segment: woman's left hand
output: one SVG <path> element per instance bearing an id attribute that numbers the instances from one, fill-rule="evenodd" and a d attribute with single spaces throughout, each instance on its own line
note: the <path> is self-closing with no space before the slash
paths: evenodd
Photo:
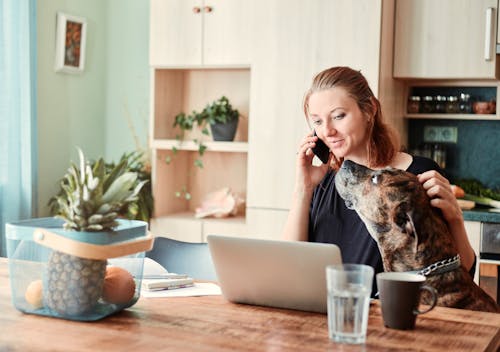
<path id="1" fill-rule="evenodd" d="M 458 203 L 452 191 L 451 186 L 448 180 L 438 172 L 434 170 L 430 170 L 417 176 L 419 181 L 423 186 L 431 200 L 431 205 L 441 210 L 444 217 L 449 224 L 451 224 L 457 221 L 463 221 L 462 212 Z"/>

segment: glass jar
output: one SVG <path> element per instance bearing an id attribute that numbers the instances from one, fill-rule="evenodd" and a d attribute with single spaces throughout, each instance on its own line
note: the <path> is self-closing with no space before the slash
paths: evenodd
<path id="1" fill-rule="evenodd" d="M 445 113 L 446 111 L 446 97 L 444 96 L 438 95 L 434 97 L 434 104 L 435 102 L 434 111 L 436 113 Z"/>
<path id="2" fill-rule="evenodd" d="M 433 150 L 432 157 L 437 164 L 443 169 L 447 168 L 446 167 L 446 149 L 444 145 L 440 144 L 435 144 Z"/>
<path id="3" fill-rule="evenodd" d="M 458 97 L 456 96 L 448 96 L 447 99 L 445 109 L 447 114 L 448 113 L 457 113 L 460 111 L 459 106 Z"/>
<path id="4" fill-rule="evenodd" d="M 461 93 L 459 97 L 459 112 L 465 114 L 471 114 L 472 112 L 472 103 L 470 95 L 466 93 Z"/>
<path id="5" fill-rule="evenodd" d="M 419 113 L 420 111 L 420 96 L 411 96 L 408 98 L 407 111 L 408 113 L 412 114 Z"/>
<path id="6" fill-rule="evenodd" d="M 424 113 L 432 113 L 435 111 L 434 106 L 433 96 L 424 96 L 423 99 L 421 106 L 421 112 Z"/>

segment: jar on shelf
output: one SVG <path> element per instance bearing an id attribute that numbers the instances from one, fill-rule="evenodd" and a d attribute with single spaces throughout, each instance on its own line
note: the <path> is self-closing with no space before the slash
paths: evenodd
<path id="1" fill-rule="evenodd" d="M 433 158 L 433 153 L 432 146 L 430 144 L 426 143 L 423 146 L 422 150 L 422 154 L 420 154 L 424 157 L 431 158 L 429 159 Z"/>
<path id="2" fill-rule="evenodd" d="M 434 101 L 432 96 L 424 96 L 421 105 L 421 110 L 419 110 L 423 113 L 434 113 L 435 109 L 434 108 Z"/>
<path id="3" fill-rule="evenodd" d="M 440 144 L 435 144 L 433 148 L 433 150 L 432 157 L 437 164 L 443 169 L 447 168 L 446 167 L 446 149 L 444 145 Z"/>
<path id="4" fill-rule="evenodd" d="M 440 113 L 438 114 L 445 113 L 446 111 L 446 97 L 444 96 L 438 95 L 434 97 L 434 104 L 435 102 L 434 111 L 436 113 Z"/>
<path id="5" fill-rule="evenodd" d="M 448 96 L 446 100 L 446 102 L 445 109 L 446 113 L 459 113 L 460 110 L 459 107 L 458 97 L 456 96 Z"/>
<path id="6" fill-rule="evenodd" d="M 408 113 L 413 114 L 418 113 L 420 112 L 420 108 L 421 102 L 420 104 L 421 99 L 420 96 L 411 96 L 408 98 L 407 111 Z"/>
<path id="7" fill-rule="evenodd" d="M 461 93 L 459 97 L 459 112 L 465 114 L 471 114 L 472 112 L 472 104 L 471 97 L 469 94 L 465 93 Z"/>

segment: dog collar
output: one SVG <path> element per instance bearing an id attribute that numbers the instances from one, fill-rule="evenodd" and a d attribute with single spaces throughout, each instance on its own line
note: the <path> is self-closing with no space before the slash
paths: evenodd
<path id="1" fill-rule="evenodd" d="M 452 271 L 460 267 L 461 263 L 459 253 L 456 256 L 445 259 L 434 263 L 424 268 L 417 271 L 411 271 L 411 273 L 422 274 L 420 275 L 429 276 L 436 275 Z"/>

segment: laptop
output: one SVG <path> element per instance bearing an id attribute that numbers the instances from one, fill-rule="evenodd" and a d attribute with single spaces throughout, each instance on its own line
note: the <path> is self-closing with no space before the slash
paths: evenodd
<path id="1" fill-rule="evenodd" d="M 342 263 L 340 250 L 338 246 L 331 244 L 303 242 L 299 241 L 284 241 L 224 236 L 216 235 L 208 235 L 207 241 L 222 294 L 227 300 L 232 302 L 323 313 L 327 313 L 326 274 L 326 265 Z"/>

